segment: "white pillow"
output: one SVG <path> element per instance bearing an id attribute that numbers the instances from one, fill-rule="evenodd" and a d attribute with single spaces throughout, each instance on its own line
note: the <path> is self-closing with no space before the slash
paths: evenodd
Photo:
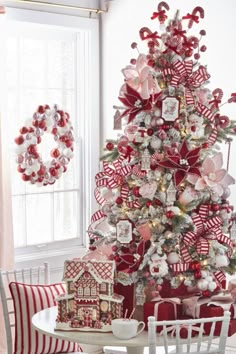
<path id="1" fill-rule="evenodd" d="M 49 354 L 73 352 L 81 350 L 80 346 L 76 343 L 61 340 L 41 334 L 32 327 L 31 322 L 32 316 L 37 312 L 43 309 L 56 305 L 55 300 L 55 296 L 65 293 L 65 288 L 63 283 L 44 285 L 32 285 L 15 282 L 11 282 L 9 286 L 13 300 L 15 316 L 15 345 L 13 354 L 27 354 L 31 353 L 38 354 Z"/>

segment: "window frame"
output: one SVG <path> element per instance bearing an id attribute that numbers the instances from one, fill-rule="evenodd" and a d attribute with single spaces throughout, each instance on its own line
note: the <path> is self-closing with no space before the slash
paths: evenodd
<path id="1" fill-rule="evenodd" d="M 79 158 L 82 163 L 81 167 L 80 176 L 82 182 L 81 187 L 81 204 L 82 208 L 81 212 L 82 246 L 75 246 L 75 242 L 72 241 L 70 246 L 66 247 L 60 247 L 63 241 L 57 241 L 51 244 L 40 245 L 28 248 L 15 249 L 15 255 L 16 263 L 19 264 L 31 262 L 37 263 L 45 260 L 57 264 L 56 259 L 60 260 L 60 267 L 62 264 L 62 259 L 69 259 L 74 256 L 78 257 L 84 254 L 88 243 L 87 232 L 90 219 L 94 210 L 96 210 L 96 203 L 93 197 L 93 192 L 95 188 L 95 175 L 99 168 L 99 149 L 100 135 L 99 112 L 100 114 L 99 97 L 99 19 L 87 18 L 63 14 L 59 14 L 42 12 L 12 8 L 7 8 L 7 22 L 14 21 L 40 24 L 54 26 L 51 28 L 66 27 L 73 30 L 77 29 L 86 31 L 90 43 L 84 47 L 80 46 L 78 50 L 83 50 L 87 59 L 82 62 L 80 61 L 76 75 L 76 91 L 81 93 L 80 101 L 85 104 L 77 103 L 76 114 L 77 117 L 82 117 L 80 124 L 80 141 L 78 145 L 79 151 Z M 0 35 L 1 41 L 4 41 L 4 27 L 6 30 L 6 24 L 1 20 L 0 27 Z M 4 97 L 1 101 L 2 110 L 4 116 Z M 89 65 L 84 64 L 88 62 L 89 60 Z"/>

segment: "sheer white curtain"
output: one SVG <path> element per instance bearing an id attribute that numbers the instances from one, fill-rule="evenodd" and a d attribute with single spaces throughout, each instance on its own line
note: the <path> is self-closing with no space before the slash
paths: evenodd
<path id="1" fill-rule="evenodd" d="M 10 179 L 10 165 L 9 146 L 11 143 L 8 138 L 7 127 L 7 123 L 4 119 L 4 104 L 5 100 L 4 95 L 5 72 L 4 67 L 4 56 L 0 54 L 0 126 L 0 268 L 5 269 L 9 269 L 14 267 L 14 247 L 13 234 L 12 209 Z M 6 353 L 5 332 L 1 302 L 0 303 L 0 353 L 2 354 Z M 3 54 L 4 48 L 4 40 L 3 36 L 0 36 L 1 51 Z M 1 27 L 2 22 L 0 24 Z"/>
<path id="2" fill-rule="evenodd" d="M 14 248 L 13 237 L 12 216 L 11 197 L 10 184 L 8 145 L 5 140 L 4 135 L 5 125 L 3 121 L 3 115 L 1 115 L 0 120 L 0 268 L 5 269 L 11 269 L 14 265 Z M 0 333 L 2 334 L 0 337 L 0 353 L 6 353 L 5 335 L 3 335 L 5 332 L 2 309 L 0 305 Z"/>

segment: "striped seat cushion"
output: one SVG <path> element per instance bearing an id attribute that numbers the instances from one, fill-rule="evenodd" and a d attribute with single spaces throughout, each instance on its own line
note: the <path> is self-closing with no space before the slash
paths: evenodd
<path id="1" fill-rule="evenodd" d="M 32 328 L 31 321 L 32 316 L 37 312 L 43 309 L 56 305 L 55 300 L 55 296 L 65 293 L 65 288 L 63 283 L 44 285 L 31 285 L 15 282 L 11 282 L 9 285 L 14 304 L 15 320 L 15 339 L 14 354 L 24 354 L 28 353 L 41 354 L 46 354 L 64 353 L 80 351 L 80 346 L 76 343 L 66 341 L 57 339 L 41 334 Z"/>

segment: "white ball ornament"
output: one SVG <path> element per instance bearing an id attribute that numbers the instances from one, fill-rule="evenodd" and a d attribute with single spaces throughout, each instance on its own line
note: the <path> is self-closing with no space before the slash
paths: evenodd
<path id="1" fill-rule="evenodd" d="M 167 257 L 167 262 L 170 264 L 174 264 L 179 262 L 179 255 L 175 252 L 170 252 Z"/>
<path id="2" fill-rule="evenodd" d="M 209 283 L 213 281 L 213 277 L 211 276 L 207 276 L 206 279 Z"/>
<path id="3" fill-rule="evenodd" d="M 224 267 L 228 266 L 229 262 L 228 257 L 225 255 L 216 255 L 215 260 L 215 264 L 217 268 Z"/>
<path id="4" fill-rule="evenodd" d="M 197 286 L 199 290 L 204 291 L 208 289 L 208 281 L 205 279 L 201 279 L 197 282 Z"/>
<path id="5" fill-rule="evenodd" d="M 184 285 L 187 287 L 192 287 L 192 281 L 189 279 L 185 279 L 184 281 Z"/>
<path id="6" fill-rule="evenodd" d="M 153 136 L 150 143 L 151 147 L 156 150 L 159 149 L 160 149 L 161 145 L 162 147 L 162 143 L 161 139 L 157 138 L 159 137 Z"/>
<path id="7" fill-rule="evenodd" d="M 202 269 L 201 274 L 202 278 L 207 278 L 207 277 L 209 273 L 207 271 L 203 270 Z"/>
<path id="8" fill-rule="evenodd" d="M 216 282 L 212 281 L 213 282 L 209 282 L 208 286 L 208 290 L 212 292 L 216 289 L 217 285 Z"/>
<path id="9" fill-rule="evenodd" d="M 162 118 L 158 118 L 156 122 L 156 123 L 158 126 L 163 125 L 164 121 Z"/>
<path id="10" fill-rule="evenodd" d="M 230 198 L 228 197 L 231 195 L 231 191 L 229 187 L 226 187 L 224 190 L 222 197 L 224 199 Z"/>
<path id="11" fill-rule="evenodd" d="M 64 157 L 65 155 L 66 157 L 71 159 L 74 155 L 73 151 L 69 148 L 65 148 L 67 149 L 64 149 L 63 153 Z"/>
<path id="12" fill-rule="evenodd" d="M 161 117 L 161 112 L 160 108 L 157 108 L 154 113 L 155 117 L 159 117 L 157 118 Z"/>

